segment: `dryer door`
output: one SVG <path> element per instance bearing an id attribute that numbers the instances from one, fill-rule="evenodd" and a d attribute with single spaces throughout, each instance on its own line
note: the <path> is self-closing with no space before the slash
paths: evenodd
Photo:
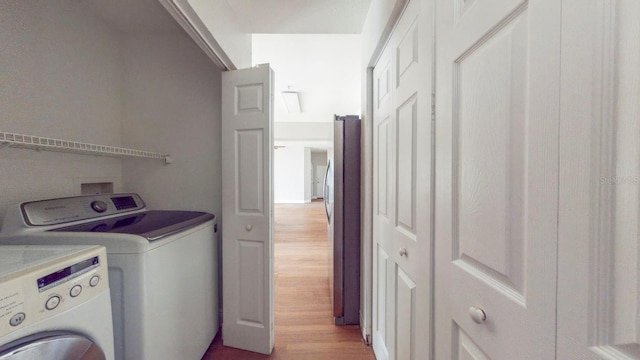
<path id="1" fill-rule="evenodd" d="M 60 360 L 105 360 L 105 355 L 101 348 L 89 339 L 83 336 L 71 333 L 59 332 L 44 332 L 25 337 L 14 341 L 0 347 L 0 360 L 18 360 L 37 359 Z"/>

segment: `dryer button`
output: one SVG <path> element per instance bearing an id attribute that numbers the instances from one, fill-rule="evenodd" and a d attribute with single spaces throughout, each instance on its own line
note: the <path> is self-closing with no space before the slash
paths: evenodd
<path id="1" fill-rule="evenodd" d="M 91 203 L 90 205 L 93 210 L 99 213 L 101 213 L 105 212 L 108 208 L 106 203 L 102 201 L 97 200 L 92 202 Z"/>
<path id="2" fill-rule="evenodd" d="M 56 308 L 60 303 L 61 299 L 60 296 L 59 296 L 56 295 L 51 297 L 46 301 L 45 306 L 47 310 L 52 310 Z"/>
<path id="3" fill-rule="evenodd" d="M 97 286 L 100 280 L 100 277 L 98 275 L 94 275 L 90 280 L 89 283 L 91 287 L 93 287 Z"/>
<path id="4" fill-rule="evenodd" d="M 82 291 L 82 286 L 80 285 L 74 285 L 70 290 L 70 296 L 73 297 L 77 297 Z"/>
<path id="5" fill-rule="evenodd" d="M 16 314 L 12 317 L 11 318 L 9 322 L 11 326 L 15 326 L 14 327 L 19 325 L 25 320 L 26 316 L 26 314 L 22 312 Z"/>

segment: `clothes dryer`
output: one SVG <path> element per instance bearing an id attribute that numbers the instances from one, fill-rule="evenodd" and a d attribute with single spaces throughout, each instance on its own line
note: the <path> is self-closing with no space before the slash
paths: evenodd
<path id="1" fill-rule="evenodd" d="M 129 193 L 84 196 L 34 201 L 18 204 L 7 211 L 0 235 L 0 244 L 93 244 L 105 246 L 107 250 L 114 330 L 115 353 L 116 359 L 135 360 L 180 359 L 200 359 L 216 335 L 219 326 L 218 305 L 217 245 L 215 215 L 192 211 L 148 210 L 140 195 Z"/>
<path id="2" fill-rule="evenodd" d="M 114 360 L 114 353 L 110 296 L 108 284 L 107 259 L 105 248 L 101 246 L 0 246 L 0 360 L 46 359 L 51 360 Z"/>

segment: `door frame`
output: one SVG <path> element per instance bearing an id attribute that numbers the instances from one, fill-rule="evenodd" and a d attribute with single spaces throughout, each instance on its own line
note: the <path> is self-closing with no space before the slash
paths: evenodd
<path id="1" fill-rule="evenodd" d="M 318 194 L 317 191 L 318 184 L 316 184 L 316 180 L 319 175 L 322 179 L 323 179 L 326 172 L 327 165 L 315 165 L 314 163 L 313 168 L 313 178 L 314 194 L 311 199 L 317 199 L 324 198 L 324 196 L 321 191 Z M 324 170 L 320 172 L 319 173 L 317 169 L 321 167 L 325 168 L 324 169 Z M 321 190 L 322 190 L 323 185 L 321 185 Z M 322 182 L 319 183 L 322 184 Z"/>

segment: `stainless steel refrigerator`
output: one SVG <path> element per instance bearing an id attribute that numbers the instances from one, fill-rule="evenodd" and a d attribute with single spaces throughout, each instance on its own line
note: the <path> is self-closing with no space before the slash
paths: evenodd
<path id="1" fill-rule="evenodd" d="M 360 144 L 361 121 L 358 116 L 336 116 L 334 124 L 334 142 L 333 153 L 329 152 L 329 158 L 327 172 L 325 176 L 324 199 L 328 222 L 329 262 L 330 273 L 329 277 L 334 320 L 336 325 L 350 325 L 359 324 L 360 294 Z"/>

